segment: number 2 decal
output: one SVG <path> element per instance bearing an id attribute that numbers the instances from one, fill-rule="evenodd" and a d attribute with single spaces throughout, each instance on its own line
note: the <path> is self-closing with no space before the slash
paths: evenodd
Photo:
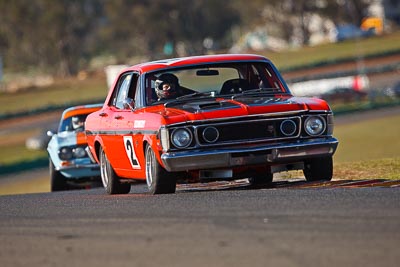
<path id="1" fill-rule="evenodd" d="M 125 136 L 123 137 L 124 143 L 124 147 L 131 165 L 133 169 L 139 169 L 141 168 L 135 152 L 133 144 L 132 136 Z"/>

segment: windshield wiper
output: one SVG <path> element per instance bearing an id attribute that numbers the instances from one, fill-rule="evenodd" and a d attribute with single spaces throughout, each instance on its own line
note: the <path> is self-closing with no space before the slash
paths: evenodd
<path id="1" fill-rule="evenodd" d="M 215 92 L 195 92 L 189 94 L 180 96 L 165 103 L 164 104 L 165 107 L 167 107 L 175 104 L 184 102 L 193 97 L 202 96 L 203 96 L 206 98 L 210 98 L 210 97 L 214 98 L 215 96 Z M 205 98 L 198 98 L 199 100 Z"/>
<path id="2" fill-rule="evenodd" d="M 243 96 L 256 94 L 258 93 L 267 94 L 271 94 L 281 92 L 278 88 L 256 88 L 258 89 L 253 89 L 242 91 L 244 92 L 234 94 L 232 97 L 233 100 L 235 97 L 239 97 Z"/>
<path id="3" fill-rule="evenodd" d="M 272 93 L 280 91 L 278 88 L 256 88 L 258 89 L 253 89 L 247 90 L 242 92 L 242 94 L 251 94 L 257 92 L 263 92 L 263 93 L 265 92 Z"/>
<path id="4" fill-rule="evenodd" d="M 175 99 L 176 100 L 180 100 L 189 98 L 197 96 L 213 96 L 216 94 L 213 92 L 195 92 L 193 93 L 192 93 L 180 96 Z"/>

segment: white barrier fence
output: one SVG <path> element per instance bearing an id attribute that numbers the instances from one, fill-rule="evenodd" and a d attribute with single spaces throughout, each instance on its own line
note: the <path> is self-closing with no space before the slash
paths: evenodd
<path id="1" fill-rule="evenodd" d="M 334 78 L 315 80 L 293 83 L 288 85 L 293 95 L 298 96 L 306 96 L 310 97 L 315 96 L 319 96 L 333 89 L 338 88 L 346 87 L 347 88 L 351 88 L 355 90 L 367 90 L 369 87 L 369 78 L 365 75 L 360 75 L 358 76 L 348 76 L 344 77 Z"/>

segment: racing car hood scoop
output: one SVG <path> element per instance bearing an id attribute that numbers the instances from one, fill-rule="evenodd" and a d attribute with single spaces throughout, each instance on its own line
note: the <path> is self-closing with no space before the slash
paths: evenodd
<path id="1" fill-rule="evenodd" d="M 187 103 L 183 104 L 180 108 L 188 112 L 194 113 L 198 113 L 198 112 L 215 110 L 220 109 L 230 108 L 239 107 L 239 105 L 231 102 L 223 101 L 196 101 L 197 102 Z"/>

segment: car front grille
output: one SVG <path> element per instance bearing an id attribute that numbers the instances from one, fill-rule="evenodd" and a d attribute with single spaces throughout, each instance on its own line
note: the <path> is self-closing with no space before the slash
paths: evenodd
<path id="1" fill-rule="evenodd" d="M 236 144 L 245 142 L 249 143 L 272 140 L 277 140 L 294 138 L 300 136 L 301 128 L 300 121 L 301 121 L 300 117 L 290 117 L 288 118 L 263 119 L 244 121 L 219 123 L 197 126 L 194 127 L 194 134 L 197 141 L 196 143 L 200 146 L 210 146 L 232 144 Z"/>

